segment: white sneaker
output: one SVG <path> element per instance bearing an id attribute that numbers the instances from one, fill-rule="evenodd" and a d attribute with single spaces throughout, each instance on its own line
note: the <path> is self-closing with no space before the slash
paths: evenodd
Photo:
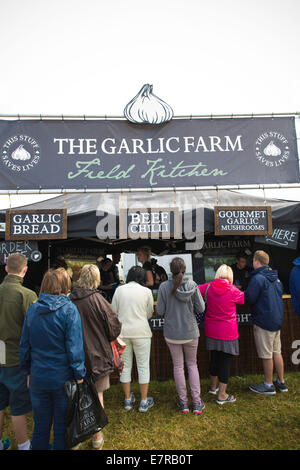
<path id="1" fill-rule="evenodd" d="M 125 399 L 124 402 L 124 408 L 127 412 L 128 411 L 132 410 L 135 400 L 135 397 L 133 393 L 134 392 L 131 392 L 130 397 L 130 399 Z"/>
<path id="2" fill-rule="evenodd" d="M 147 399 L 146 401 L 142 401 L 140 402 L 139 411 L 140 412 L 144 413 L 148 411 L 148 409 L 152 408 L 154 404 L 154 401 L 152 397 L 147 397 Z"/>

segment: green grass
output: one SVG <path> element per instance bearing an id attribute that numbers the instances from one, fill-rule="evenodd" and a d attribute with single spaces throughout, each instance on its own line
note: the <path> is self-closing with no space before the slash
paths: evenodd
<path id="1" fill-rule="evenodd" d="M 105 439 L 104 450 L 220 450 L 227 449 L 232 450 L 273 449 L 280 450 L 284 449 L 295 450 L 300 448 L 300 374 L 296 372 L 285 375 L 287 385 L 289 389 L 289 393 L 278 393 L 274 396 L 264 396 L 253 393 L 247 387 L 252 383 L 260 383 L 263 377 L 258 375 L 246 376 L 242 378 L 232 377 L 227 390 L 236 395 L 237 399 L 236 403 L 220 406 L 215 403 L 216 397 L 207 393 L 209 382 L 206 378 L 201 380 L 202 396 L 206 406 L 201 416 L 195 416 L 191 413 L 185 416 L 178 412 L 176 406 L 177 395 L 174 381 L 162 382 L 151 382 L 150 386 L 149 395 L 154 398 L 155 406 L 145 414 L 138 413 L 139 395 L 137 382 L 132 384 L 132 390 L 136 395 L 135 409 L 127 413 L 123 408 L 123 394 L 120 385 L 112 385 L 109 391 L 104 394 L 106 412 L 108 416 L 109 423 L 103 431 Z M 11 449 L 16 449 L 16 442 L 12 431 L 9 416 L 7 412 L 4 427 L 4 436 L 8 436 L 12 443 Z M 31 413 L 28 417 L 28 423 L 31 437 L 33 425 Z M 81 445 L 83 449 L 90 450 L 92 445 L 90 440 Z"/>

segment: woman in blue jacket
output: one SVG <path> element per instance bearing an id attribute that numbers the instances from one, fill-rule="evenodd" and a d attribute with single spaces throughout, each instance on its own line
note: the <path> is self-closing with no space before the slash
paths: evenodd
<path id="1" fill-rule="evenodd" d="M 28 383 L 34 416 L 34 431 L 32 441 L 32 450 L 47 450 L 49 445 L 50 430 L 53 422 L 54 432 L 54 450 L 65 450 L 65 434 L 68 400 L 64 390 L 64 385 L 67 380 L 74 379 L 80 384 L 85 375 L 83 339 L 80 315 L 76 307 L 67 296 L 71 286 L 70 278 L 63 268 L 49 270 L 45 273 L 40 290 L 38 301 L 31 306 L 26 313 L 20 345 L 20 358 L 21 366 L 28 377 Z"/>

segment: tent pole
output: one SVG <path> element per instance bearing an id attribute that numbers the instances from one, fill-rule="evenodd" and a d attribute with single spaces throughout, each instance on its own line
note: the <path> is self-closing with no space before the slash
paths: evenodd
<path id="1" fill-rule="evenodd" d="M 0 190 L 0 195 L 15 194 L 27 194 L 25 195 L 44 194 L 51 195 L 93 193 L 99 194 L 104 193 L 119 193 L 152 192 L 170 192 L 174 193 L 174 191 L 178 192 L 183 191 L 207 191 L 226 190 L 237 191 L 248 190 L 267 189 L 294 189 L 300 188 L 300 183 L 290 183 L 282 184 L 276 183 L 278 184 L 267 184 L 231 185 L 200 186 L 176 187 L 140 188 L 114 188 L 110 189 L 106 188 L 92 189 L 84 188 L 86 189 L 64 189 L 63 194 L 61 189 L 48 189 L 24 190 L 20 189 L 14 190 Z"/>
<path id="2" fill-rule="evenodd" d="M 51 244 L 49 240 L 48 241 L 48 269 L 50 269 L 51 261 Z"/>
<path id="3" fill-rule="evenodd" d="M 51 115 L 31 114 L 26 114 L 22 115 L 16 114 L 0 114 L 0 119 L 15 119 L 20 120 L 24 119 L 47 120 L 66 120 L 70 119 L 83 120 L 93 119 L 98 120 L 109 120 L 107 119 L 123 120 L 128 121 L 124 116 L 90 115 L 81 115 L 77 114 L 71 115 Z M 267 117 L 285 117 L 289 116 L 294 117 L 300 117 L 300 111 L 294 112 L 270 113 L 257 113 L 221 114 L 215 114 L 191 115 L 179 115 L 172 118 L 173 120 L 180 119 L 203 119 L 222 118 L 244 118 Z"/>

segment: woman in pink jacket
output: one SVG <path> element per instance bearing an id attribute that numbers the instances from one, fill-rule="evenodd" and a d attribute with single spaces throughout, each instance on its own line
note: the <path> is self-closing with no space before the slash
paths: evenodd
<path id="1" fill-rule="evenodd" d="M 215 395 L 218 393 L 217 404 L 231 403 L 236 401 L 235 396 L 226 394 L 227 385 L 230 373 L 231 360 L 233 356 L 239 355 L 238 330 L 238 325 L 236 311 L 236 304 L 244 304 L 244 293 L 232 285 L 233 281 L 233 273 L 231 268 L 223 263 L 218 269 L 212 282 L 198 286 L 202 296 L 206 299 L 206 310 L 204 324 L 204 328 L 206 339 L 206 347 L 210 352 L 210 374 L 211 384 L 209 392 Z M 219 378 L 219 387 L 217 387 L 217 382 Z"/>

